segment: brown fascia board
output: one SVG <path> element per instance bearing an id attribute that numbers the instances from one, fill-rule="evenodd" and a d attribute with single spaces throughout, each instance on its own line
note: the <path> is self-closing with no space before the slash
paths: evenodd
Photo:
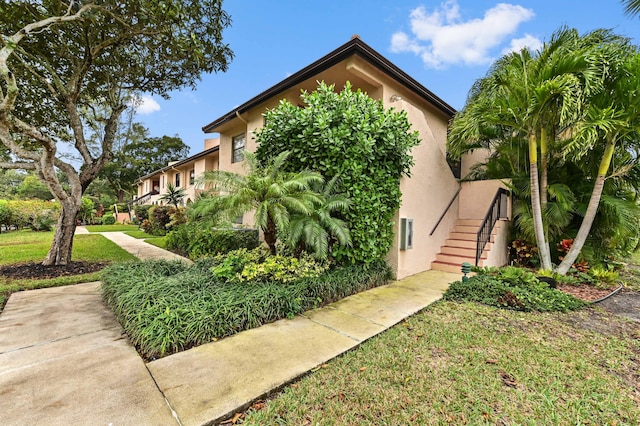
<path id="1" fill-rule="evenodd" d="M 456 112 L 456 110 L 425 87 L 403 71 L 357 37 L 355 37 L 348 42 L 317 61 L 311 64 L 231 111 L 202 128 L 204 133 L 211 133 L 219 126 L 233 119 L 239 114 L 246 112 L 259 104 L 329 68 L 334 65 L 353 55 L 357 55 L 381 70 L 421 97 L 427 100 L 446 115 L 452 118 Z"/>
<path id="2" fill-rule="evenodd" d="M 219 146 L 216 146 L 201 152 L 185 159 L 179 161 L 174 164 L 166 166 L 153 172 L 141 177 L 135 181 L 136 183 L 140 182 L 151 177 L 156 174 L 163 173 L 167 170 L 178 167 L 192 161 L 207 155 L 215 152 L 219 150 Z"/>

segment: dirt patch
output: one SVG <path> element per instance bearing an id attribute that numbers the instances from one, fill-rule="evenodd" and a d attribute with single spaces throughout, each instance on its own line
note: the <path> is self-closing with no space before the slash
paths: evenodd
<path id="1" fill-rule="evenodd" d="M 623 289 L 622 291 L 595 305 L 615 314 L 623 316 L 636 321 L 640 322 L 640 292 Z"/>
<path id="2" fill-rule="evenodd" d="M 45 266 L 40 263 L 30 263 L 4 266 L 0 268 L 0 276 L 12 279 L 46 279 L 55 278 L 63 276 L 70 276 L 91 273 L 102 270 L 109 263 L 103 262 L 95 262 L 73 261 L 66 265 L 56 266 Z"/>
<path id="3" fill-rule="evenodd" d="M 611 294 L 616 288 L 603 289 L 587 284 L 571 285 L 561 284 L 556 288 L 559 290 L 572 295 L 577 298 L 590 302 L 595 302 L 593 301 L 599 300 Z"/>

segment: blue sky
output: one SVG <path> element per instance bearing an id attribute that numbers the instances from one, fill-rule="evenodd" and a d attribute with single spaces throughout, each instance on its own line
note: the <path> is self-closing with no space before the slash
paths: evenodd
<path id="1" fill-rule="evenodd" d="M 202 127 L 348 41 L 353 33 L 456 109 L 463 108 L 468 91 L 475 80 L 485 75 L 492 61 L 506 51 L 524 44 L 535 47 L 563 25 L 585 32 L 599 28 L 609 28 L 640 45 L 640 19 L 625 16 L 620 0 L 527 0 L 507 2 L 476 0 L 424 1 L 402 0 L 276 0 L 226 0 L 222 7 L 232 16 L 232 26 L 225 30 L 224 38 L 236 55 L 226 73 L 204 75 L 196 90 L 175 91 L 169 101 L 159 97 L 147 98 L 135 118 L 149 128 L 152 136 L 173 135 L 178 134 L 191 149 L 192 155 L 202 150 L 204 138 Z"/>

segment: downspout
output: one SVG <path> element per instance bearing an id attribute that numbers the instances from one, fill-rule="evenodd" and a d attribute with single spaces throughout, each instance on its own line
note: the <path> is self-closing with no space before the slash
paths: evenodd
<path id="1" fill-rule="evenodd" d="M 247 126 L 248 126 L 248 121 L 241 117 L 241 116 L 238 110 L 236 110 L 235 113 L 236 117 L 240 120 Z"/>

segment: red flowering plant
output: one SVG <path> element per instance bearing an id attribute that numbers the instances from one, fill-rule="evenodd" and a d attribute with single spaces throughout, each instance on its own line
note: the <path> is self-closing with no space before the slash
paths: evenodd
<path id="1" fill-rule="evenodd" d="M 566 254 L 570 250 L 573 244 L 574 240 L 572 239 L 563 239 L 555 246 L 559 253 Z M 581 259 L 575 263 L 571 266 L 580 272 L 587 273 L 590 268 L 589 263 L 585 259 Z M 565 258 L 562 254 L 559 258 L 560 262 Z"/>

